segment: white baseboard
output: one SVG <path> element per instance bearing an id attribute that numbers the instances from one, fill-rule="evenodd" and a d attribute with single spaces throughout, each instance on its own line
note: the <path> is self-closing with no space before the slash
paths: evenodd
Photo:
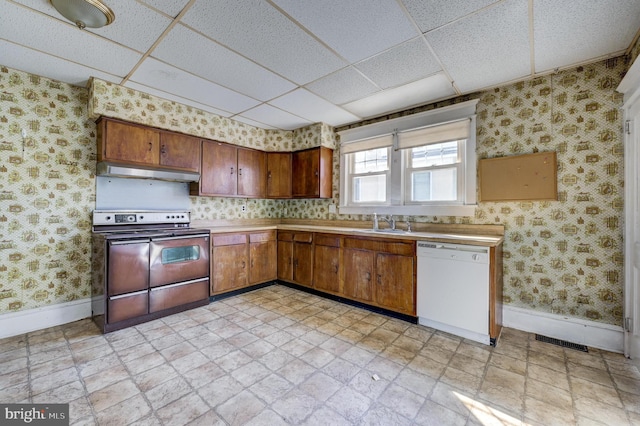
<path id="1" fill-rule="evenodd" d="M 64 324 L 86 318 L 91 317 L 91 298 L 85 299 L 21 311 L 8 313 L 0 315 L 0 338 L 10 337 L 46 328 Z"/>
<path id="2" fill-rule="evenodd" d="M 613 352 L 624 353 L 624 332 L 622 327 L 554 314 L 540 312 L 507 306 L 503 306 L 503 326 L 567 341 Z"/>

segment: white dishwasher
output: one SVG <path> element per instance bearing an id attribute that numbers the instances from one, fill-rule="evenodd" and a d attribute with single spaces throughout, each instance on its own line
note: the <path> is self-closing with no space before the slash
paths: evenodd
<path id="1" fill-rule="evenodd" d="M 417 312 L 420 324 L 486 344 L 490 344 L 489 325 L 489 247 L 425 242 L 417 242 Z"/>

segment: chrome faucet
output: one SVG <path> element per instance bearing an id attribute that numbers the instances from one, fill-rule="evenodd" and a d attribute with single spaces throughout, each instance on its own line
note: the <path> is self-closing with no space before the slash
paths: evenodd
<path id="1" fill-rule="evenodd" d="M 392 214 L 387 217 L 381 217 L 380 219 L 384 220 L 385 221 L 389 224 L 391 230 L 395 230 L 396 228 L 396 224 L 395 219 Z"/>

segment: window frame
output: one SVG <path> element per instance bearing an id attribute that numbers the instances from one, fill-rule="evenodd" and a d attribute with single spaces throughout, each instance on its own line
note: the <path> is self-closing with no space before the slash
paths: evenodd
<path id="1" fill-rule="evenodd" d="M 476 110 L 477 100 L 473 100 L 416 114 L 346 130 L 339 132 L 341 141 L 340 148 L 340 195 L 339 214 L 370 214 L 374 213 L 406 215 L 474 216 L 477 203 Z M 409 178 L 408 173 L 409 165 L 407 159 L 410 148 L 398 149 L 397 133 L 432 126 L 436 126 L 460 120 L 469 120 L 469 138 L 459 143 L 458 149 L 461 163 L 458 169 L 457 182 L 457 200 L 444 200 L 424 202 L 410 202 L 408 182 Z M 358 151 L 353 149 L 365 140 L 379 138 L 385 135 L 394 135 L 389 157 L 390 176 L 391 182 L 387 186 L 387 190 L 389 203 L 382 204 L 366 203 L 355 203 L 351 201 L 350 186 L 352 181 L 348 155 Z M 447 142 L 449 140 L 430 142 L 433 143 Z"/>
<path id="2" fill-rule="evenodd" d="M 347 170 L 348 170 L 347 177 L 348 181 L 345 188 L 345 196 L 349 198 L 349 204 L 355 206 L 384 206 L 390 204 L 391 174 L 391 146 L 387 146 L 387 168 L 385 171 L 375 172 L 355 173 L 355 154 L 375 149 L 385 148 L 386 147 L 371 148 L 353 152 L 350 158 L 349 156 Z M 384 174 L 386 182 L 385 195 L 385 200 L 381 202 L 362 202 L 354 200 L 354 183 L 356 178 L 370 176 L 379 176 Z"/>

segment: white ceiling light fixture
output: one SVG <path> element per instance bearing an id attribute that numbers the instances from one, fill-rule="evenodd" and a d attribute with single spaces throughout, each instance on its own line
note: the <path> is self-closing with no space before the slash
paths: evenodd
<path id="1" fill-rule="evenodd" d="M 99 28 L 112 23 L 115 19 L 115 15 L 111 9 L 99 0 L 50 0 L 50 2 L 59 13 L 82 29 L 87 27 L 92 28 Z"/>

